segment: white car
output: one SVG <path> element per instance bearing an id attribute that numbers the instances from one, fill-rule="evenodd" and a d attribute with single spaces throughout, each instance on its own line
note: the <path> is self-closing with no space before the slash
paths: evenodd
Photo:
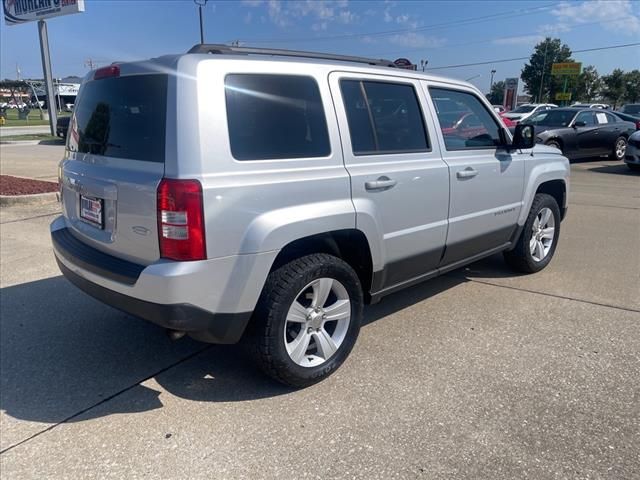
<path id="1" fill-rule="evenodd" d="M 520 122 L 534 115 L 543 111 L 548 110 L 552 108 L 557 108 L 557 105 L 553 104 L 524 104 L 509 112 L 502 115 L 504 117 L 516 123 Z"/>

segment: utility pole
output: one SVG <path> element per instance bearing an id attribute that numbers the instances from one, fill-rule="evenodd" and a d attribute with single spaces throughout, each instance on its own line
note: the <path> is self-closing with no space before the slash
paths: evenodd
<path id="1" fill-rule="evenodd" d="M 491 93 L 492 88 L 493 84 L 494 76 L 496 72 L 496 70 L 494 69 L 491 70 L 490 84 L 490 88 L 489 93 Z"/>
<path id="2" fill-rule="evenodd" d="M 425 70 L 428 64 L 428 60 L 422 59 L 420 61 L 421 68 L 423 73 Z"/>
<path id="3" fill-rule="evenodd" d="M 83 64 L 91 70 L 95 69 L 94 68 L 94 61 L 90 58 L 83 62 L 85 63 Z"/>
<path id="4" fill-rule="evenodd" d="M 205 6 L 208 0 L 194 0 L 194 4 L 198 5 L 199 15 L 200 37 L 200 44 L 204 44 L 204 39 L 203 22 L 202 7 Z"/>

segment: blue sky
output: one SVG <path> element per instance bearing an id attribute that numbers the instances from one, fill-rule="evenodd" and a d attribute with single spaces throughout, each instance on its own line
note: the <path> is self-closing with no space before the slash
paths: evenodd
<path id="1" fill-rule="evenodd" d="M 279 1 L 273 0 L 220 1 L 209 0 L 204 9 L 205 41 L 212 43 L 239 41 L 247 44 L 389 58 L 406 57 L 417 63 L 422 59 L 428 60 L 428 68 L 529 56 L 534 45 L 546 34 L 560 38 L 574 50 L 640 42 L 640 1 L 621 0 L 563 1 L 390 1 L 336 0 Z M 99 65 L 185 51 L 199 41 L 197 9 L 192 0 L 86 0 L 86 13 L 48 20 L 54 76 L 84 75 L 88 70 L 84 62 L 90 58 Z M 36 23 L 0 28 L 0 78 L 15 78 L 17 63 L 24 77 L 42 77 Z M 442 75 L 470 80 L 483 90 L 488 90 L 491 69 L 496 69 L 495 81 L 518 75 L 525 61 L 515 61 L 475 66 L 431 70 Z M 580 53 L 573 56 L 584 65 L 594 64 L 602 75 L 616 68 L 628 70 L 640 67 L 640 47 L 626 48 Z"/>

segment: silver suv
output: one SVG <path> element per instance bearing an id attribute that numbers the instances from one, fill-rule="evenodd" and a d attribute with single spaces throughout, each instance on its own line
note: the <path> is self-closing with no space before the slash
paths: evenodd
<path id="1" fill-rule="evenodd" d="M 61 271 L 76 286 L 105 303 L 169 329 L 175 337 L 185 334 L 204 342 L 235 343 L 241 340 L 268 374 L 289 385 L 304 387 L 329 376 L 347 358 L 358 336 L 364 304 L 500 251 L 515 270 L 534 273 L 545 267 L 554 255 L 567 205 L 569 163 L 556 148 L 533 144 L 532 126 L 518 126 L 513 138 L 482 94 L 470 84 L 397 68 L 389 61 L 287 51 L 199 45 L 186 54 L 112 65 L 93 71 L 84 80 L 70 124 L 64 159 L 59 163 L 62 215 L 51 224 L 52 246 Z"/>

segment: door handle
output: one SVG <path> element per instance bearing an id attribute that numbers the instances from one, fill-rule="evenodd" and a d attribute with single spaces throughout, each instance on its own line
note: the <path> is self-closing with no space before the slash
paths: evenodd
<path id="1" fill-rule="evenodd" d="M 456 174 L 457 178 L 461 179 L 468 178 L 472 178 L 476 176 L 479 172 L 471 167 L 467 167 L 465 170 L 459 171 Z"/>
<path id="2" fill-rule="evenodd" d="M 377 180 L 373 181 L 369 181 L 365 182 L 365 189 L 370 191 L 381 190 L 385 190 L 389 189 L 393 187 L 397 184 L 397 181 L 389 178 L 385 176 L 380 176 Z"/>

